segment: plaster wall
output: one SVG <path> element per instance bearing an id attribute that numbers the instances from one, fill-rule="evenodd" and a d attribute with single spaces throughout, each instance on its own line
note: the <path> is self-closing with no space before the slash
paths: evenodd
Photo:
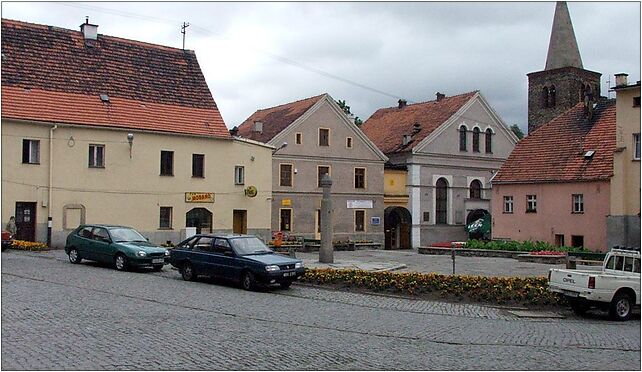
<path id="1" fill-rule="evenodd" d="M 555 245 L 555 234 L 564 235 L 565 246 L 570 246 L 572 242 L 572 235 L 584 236 L 584 247 L 594 251 L 607 251 L 606 232 L 606 217 L 609 213 L 609 202 L 610 186 L 608 182 L 587 182 L 580 183 L 528 184 L 518 185 L 494 184 L 493 190 L 492 217 L 492 235 L 494 239 L 504 238 L 519 241 L 527 240 L 544 241 Z M 572 212 L 572 194 L 583 194 L 584 202 L 584 213 L 578 214 Z M 527 201 L 527 195 L 537 195 L 537 213 L 526 213 Z M 503 196 L 513 196 L 513 214 L 503 212 Z"/>
<path id="2" fill-rule="evenodd" d="M 46 224 L 49 207 L 53 218 L 52 246 L 60 248 L 66 236 L 79 222 L 75 211 L 64 212 L 65 205 L 83 205 L 86 212 L 85 222 L 119 224 L 135 227 L 153 241 L 160 243 L 167 240 L 178 241 L 186 224 L 186 213 L 194 207 L 203 207 L 213 213 L 213 231 L 232 231 L 233 209 L 247 210 L 247 231 L 259 233 L 268 238 L 270 226 L 270 199 L 272 191 L 271 148 L 238 141 L 134 131 L 59 125 L 54 132 L 53 149 L 53 183 L 52 206 L 47 206 L 49 155 L 49 125 L 2 120 L 2 219 L 4 224 L 15 213 L 15 201 L 31 201 L 38 202 L 36 236 L 38 241 L 46 240 Z M 22 139 L 40 139 L 40 164 L 22 164 Z M 105 168 L 88 168 L 89 144 L 101 144 L 105 146 Z M 160 176 L 160 150 L 174 151 L 174 176 Z M 185 192 L 214 192 L 214 203 L 186 203 Z M 203 178 L 192 177 L 192 154 L 205 154 L 205 174 Z M 159 229 L 160 206 L 173 207 L 172 229 Z M 234 185 L 235 165 L 245 166 L 245 185 Z M 245 196 L 244 190 L 249 184 L 257 187 L 258 195 L 253 198 Z M 134 133 L 131 156 L 127 133 Z M 68 225 L 63 227 L 64 213 L 70 213 Z"/>

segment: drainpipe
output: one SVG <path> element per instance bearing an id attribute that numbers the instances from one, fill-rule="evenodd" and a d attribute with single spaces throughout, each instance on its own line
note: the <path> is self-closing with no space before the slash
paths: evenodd
<path id="1" fill-rule="evenodd" d="M 52 197 L 53 175 L 52 171 L 53 167 L 53 133 L 59 126 L 55 125 L 50 129 L 49 142 L 49 178 L 48 201 L 48 209 L 47 232 L 47 246 L 51 248 L 52 234 Z"/>

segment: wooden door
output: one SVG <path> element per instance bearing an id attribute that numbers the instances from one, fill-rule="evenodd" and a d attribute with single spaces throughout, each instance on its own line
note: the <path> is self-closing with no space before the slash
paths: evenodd
<path id="1" fill-rule="evenodd" d="M 247 210 L 233 210 L 233 233 L 238 234 L 247 234 Z"/>
<path id="2" fill-rule="evenodd" d="M 16 202 L 16 224 L 17 228 L 16 239 L 28 241 L 35 241 L 36 213 L 36 202 Z"/>

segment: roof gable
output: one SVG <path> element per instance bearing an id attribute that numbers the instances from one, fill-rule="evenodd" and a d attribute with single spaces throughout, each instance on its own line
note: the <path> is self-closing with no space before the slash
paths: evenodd
<path id="1" fill-rule="evenodd" d="M 266 143 L 269 142 L 291 124 L 302 116 L 313 106 L 323 98 L 325 94 L 320 95 L 269 108 L 258 110 L 243 122 L 238 128 L 238 135 L 242 137 Z M 254 130 L 254 122 L 262 122 L 262 130 L 259 132 Z"/>
<path id="2" fill-rule="evenodd" d="M 402 108 L 395 107 L 379 109 L 361 126 L 361 130 L 366 134 L 383 153 L 392 153 L 410 151 L 463 107 L 478 91 L 467 93 L 432 101 L 408 105 Z M 403 135 L 412 135 L 411 140 L 408 144 L 404 145 L 403 140 Z M 419 124 L 419 131 L 413 134 L 415 123 Z"/>
<path id="3" fill-rule="evenodd" d="M 566 112 L 541 127 L 536 131 L 519 142 L 514 150 L 493 179 L 493 183 L 536 183 L 559 182 L 580 182 L 602 180 L 608 180 L 613 174 L 613 160 L 615 149 L 616 128 L 615 123 L 615 101 L 610 100 L 600 102 L 595 108 L 593 119 L 588 118 L 583 103 L 578 104 Z M 584 156 L 588 150 L 596 152 L 589 159 Z"/>
<path id="4" fill-rule="evenodd" d="M 161 116 L 167 125 L 161 126 L 157 130 L 230 138 L 229 134 L 207 85 L 194 52 L 113 37 L 100 34 L 95 42 L 86 43 L 81 32 L 54 27 L 2 19 L 2 87 L 12 92 L 8 95 L 3 94 L 3 116 L 24 120 L 40 120 L 46 118 L 60 123 L 71 122 L 78 124 L 101 125 L 108 121 L 111 125 L 138 129 L 154 129 L 154 116 Z M 141 121 L 133 120 L 118 121 L 113 114 L 117 111 L 124 117 L 136 117 L 140 107 L 146 107 L 148 112 L 152 106 L 165 108 L 160 111 L 143 117 Z M 93 112 L 105 111 L 105 105 L 99 98 L 99 94 L 106 94 L 110 99 L 110 112 L 101 114 L 100 120 L 96 117 L 84 119 L 80 106 Z M 29 99 L 20 98 L 22 94 L 29 91 L 34 92 Z M 193 121 L 190 125 L 184 126 L 184 117 L 190 117 Z"/>
<path id="5" fill-rule="evenodd" d="M 413 153 L 430 152 L 434 152 L 433 145 L 442 145 L 446 143 L 455 141 L 456 145 L 448 144 L 449 148 L 436 151 L 442 153 L 450 152 L 454 155 L 460 156 L 465 154 L 475 156 L 474 152 L 467 152 L 463 154 L 459 150 L 459 129 L 462 124 L 472 131 L 474 127 L 478 128 L 483 135 L 489 128 L 494 135 L 500 135 L 505 143 L 510 145 L 510 151 L 519 140 L 490 105 L 481 93 L 477 92 L 474 96 L 459 109 L 456 113 L 413 148 Z M 497 154 L 498 147 L 497 138 L 494 138 L 493 153 Z M 452 137 L 445 141 L 444 134 Z M 504 157 L 508 157 L 509 153 L 506 153 Z"/>

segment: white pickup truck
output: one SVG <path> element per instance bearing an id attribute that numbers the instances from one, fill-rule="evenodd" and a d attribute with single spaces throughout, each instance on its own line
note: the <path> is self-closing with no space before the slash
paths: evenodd
<path id="1" fill-rule="evenodd" d="M 584 314 L 589 308 L 595 306 L 609 311 L 609 315 L 615 320 L 626 320 L 630 318 L 634 305 L 640 306 L 640 267 L 641 263 L 640 256 L 640 251 L 625 249 L 613 249 L 606 255 L 601 271 L 592 270 L 549 269 L 549 290 L 564 295 L 568 300 L 573 310 L 580 315 Z"/>

